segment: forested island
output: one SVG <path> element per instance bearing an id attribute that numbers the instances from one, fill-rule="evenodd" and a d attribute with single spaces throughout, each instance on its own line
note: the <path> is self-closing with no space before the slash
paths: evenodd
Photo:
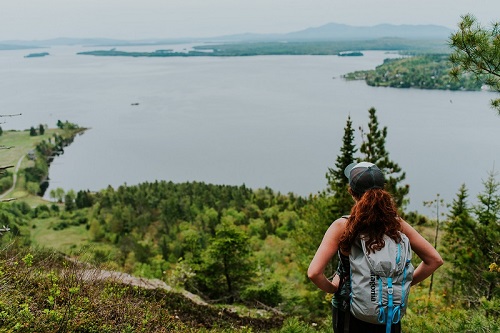
<path id="1" fill-rule="evenodd" d="M 354 51 L 352 52 L 339 52 L 338 56 L 348 57 L 355 56 L 363 56 L 364 54 L 362 52 L 358 51 Z"/>
<path id="2" fill-rule="evenodd" d="M 43 52 L 39 53 L 31 53 L 23 57 L 28 58 L 44 57 L 49 55 L 49 53 L 47 52 Z"/>
<path id="3" fill-rule="evenodd" d="M 120 51 L 115 48 L 107 50 L 98 50 L 82 52 L 77 53 L 81 55 L 108 56 L 147 57 L 186 57 L 209 56 L 223 57 L 238 56 L 281 55 L 337 55 L 354 50 L 375 50 L 392 51 L 397 50 L 419 52 L 444 52 L 447 48 L 445 41 L 429 40 L 430 41 L 421 40 L 417 41 L 398 38 L 380 38 L 382 39 L 355 41 L 340 41 L 276 42 L 257 42 L 235 43 L 201 45 L 193 47 L 193 49 L 186 52 L 174 52 L 171 50 L 158 50 L 151 52 Z"/>
<path id="4" fill-rule="evenodd" d="M 461 75 L 458 80 L 450 75 L 452 65 L 449 61 L 449 54 L 426 54 L 428 55 L 407 56 L 397 59 L 387 59 L 373 70 L 351 72 L 343 76 L 347 80 L 365 80 L 368 85 L 378 87 L 409 88 L 430 89 L 478 91 L 483 87 L 484 82 L 477 80 L 476 76 L 469 74 Z"/>

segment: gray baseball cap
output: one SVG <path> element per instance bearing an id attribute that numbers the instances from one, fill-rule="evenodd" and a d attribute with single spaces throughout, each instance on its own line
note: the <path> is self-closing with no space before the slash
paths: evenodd
<path id="1" fill-rule="evenodd" d="M 375 164 L 368 162 L 361 162 L 359 163 L 352 163 L 347 166 L 344 171 L 345 176 L 349 179 L 349 184 L 352 190 L 357 194 L 361 195 L 366 191 L 370 189 L 377 188 L 384 188 L 385 180 L 384 176 L 382 172 Z"/>

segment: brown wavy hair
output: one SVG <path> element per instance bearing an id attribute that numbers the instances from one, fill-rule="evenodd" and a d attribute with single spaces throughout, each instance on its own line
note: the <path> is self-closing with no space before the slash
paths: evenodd
<path id="1" fill-rule="evenodd" d="M 349 253 L 354 242 L 358 236 L 362 235 L 367 239 L 366 244 L 370 252 L 378 251 L 384 247 L 385 243 L 383 238 L 384 234 L 398 242 L 402 239 L 398 232 L 402 231 L 402 226 L 399 218 L 397 214 L 397 208 L 391 195 L 386 191 L 382 189 L 372 189 L 368 190 L 361 195 L 355 194 L 349 187 L 349 191 L 357 201 L 352 208 L 343 234 L 340 239 L 339 245 L 341 250 L 346 253 Z"/>

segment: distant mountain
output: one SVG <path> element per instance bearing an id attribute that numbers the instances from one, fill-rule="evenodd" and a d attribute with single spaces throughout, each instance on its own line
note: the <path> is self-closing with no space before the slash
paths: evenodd
<path id="1" fill-rule="evenodd" d="M 450 36 L 453 31 L 446 27 L 434 25 L 402 25 L 382 24 L 374 26 L 353 26 L 342 24 L 330 23 L 322 26 L 309 28 L 299 31 L 281 34 L 259 34 L 249 33 L 219 36 L 208 38 L 187 38 L 165 39 L 123 40 L 100 38 L 60 38 L 44 40 L 25 41 L 13 40 L 0 42 L 0 50 L 5 49 L 18 49 L 46 47 L 62 45 L 107 46 L 158 45 L 180 43 L 201 42 L 236 42 L 273 41 L 320 41 L 351 40 L 367 40 L 383 38 L 395 38 L 429 40 L 445 40 Z"/>
<path id="2" fill-rule="evenodd" d="M 343 40 L 364 39 L 393 38 L 416 39 L 447 39 L 453 31 L 447 27 L 432 25 L 400 25 L 382 24 L 368 27 L 356 27 L 342 24 L 331 23 L 315 28 L 310 28 L 303 30 L 286 34 L 287 37 L 295 39 L 336 39 Z"/>
<path id="3" fill-rule="evenodd" d="M 225 36 L 221 36 L 215 39 L 222 41 L 307 41 L 334 40 L 364 40 L 384 38 L 398 38 L 411 39 L 440 40 L 447 39 L 453 31 L 447 27 L 434 25 L 402 25 L 382 24 L 374 26 L 353 26 L 342 24 L 330 23 L 325 25 L 284 34 L 250 34 L 252 33 Z"/>

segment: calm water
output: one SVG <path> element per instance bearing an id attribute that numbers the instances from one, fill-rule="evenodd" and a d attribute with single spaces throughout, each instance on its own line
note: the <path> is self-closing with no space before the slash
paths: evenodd
<path id="1" fill-rule="evenodd" d="M 380 124 L 388 127 L 387 147 L 391 157 L 406 171 L 411 190 L 411 210 L 422 210 L 422 201 L 433 199 L 437 193 L 450 203 L 462 182 L 468 186 L 471 200 L 483 189 L 482 180 L 500 159 L 500 119 L 488 105 L 494 93 L 409 90 L 369 87 L 363 82 L 346 82 L 339 76 L 354 70 L 374 68 L 390 55 L 379 52 L 367 52 L 364 57 L 306 56 L 277 56 L 217 58 L 133 58 L 77 56 L 78 47 L 61 47 L 48 50 L 51 55 L 43 58 L 22 58 L 31 51 L 0 51 L 0 113 L 23 113 L 22 117 L 10 118 L 1 126 L 5 129 L 23 129 L 43 123 L 55 128 L 57 120 L 68 120 L 91 129 L 77 139 L 50 167 L 51 188 L 98 190 L 107 187 L 158 180 L 191 181 L 249 186 L 254 188 L 268 186 L 279 191 L 306 195 L 320 191 L 326 186 L 325 172 L 332 167 L 339 152 L 347 115 L 351 115 L 355 128 L 368 125 L 368 108 L 376 107 Z M 361 136 L 356 131 L 358 146 Z"/>

